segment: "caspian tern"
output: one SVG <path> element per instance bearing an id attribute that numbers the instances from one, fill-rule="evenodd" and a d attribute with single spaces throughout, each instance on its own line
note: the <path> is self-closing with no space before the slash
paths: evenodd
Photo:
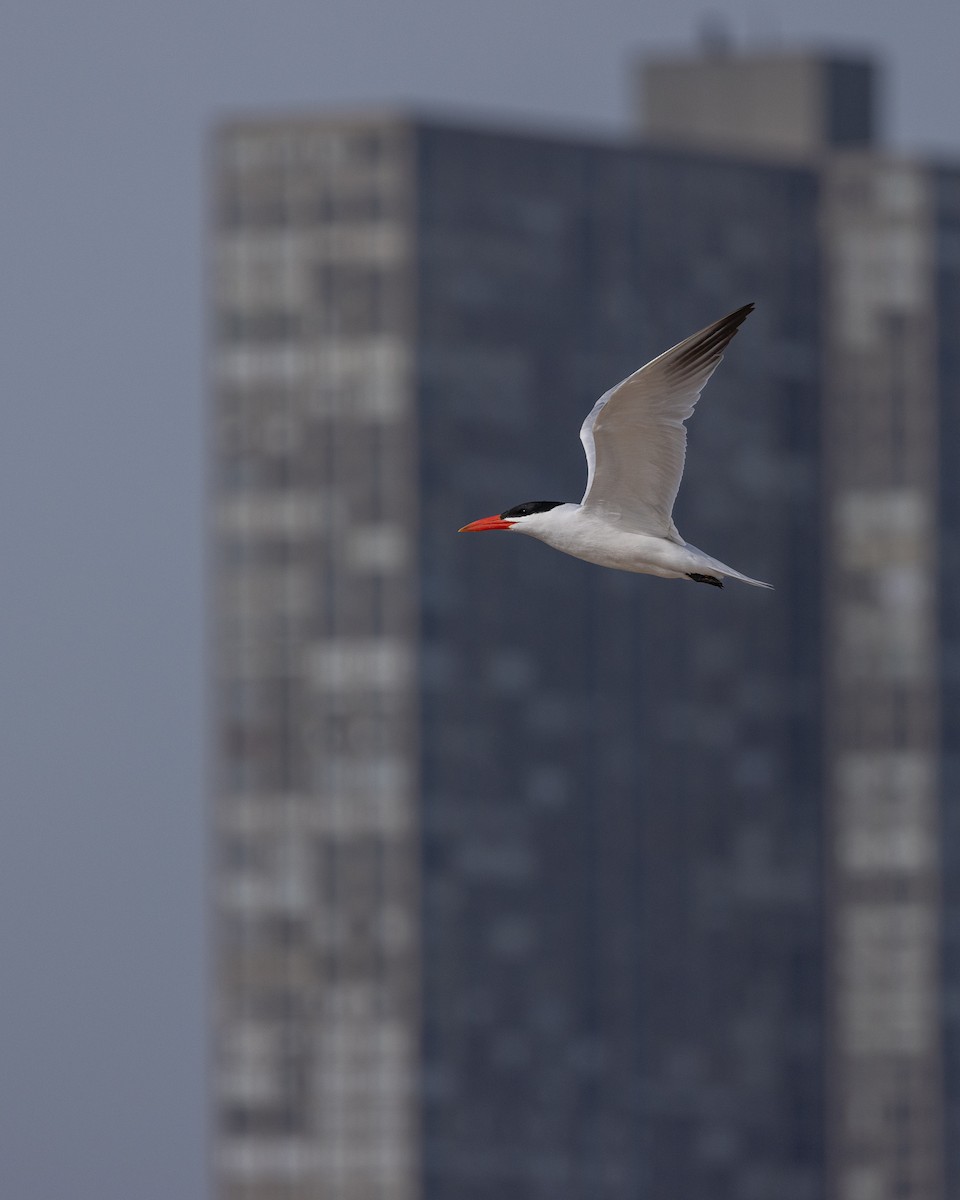
<path id="1" fill-rule="evenodd" d="M 685 420 L 690 417 L 706 383 L 722 360 L 724 351 L 755 305 L 746 305 L 667 350 L 604 394 L 587 416 L 579 432 L 589 468 L 586 489 L 580 504 L 557 501 L 530 501 L 466 525 L 459 532 L 506 530 L 530 535 L 559 550 L 600 566 L 669 578 L 683 578 L 720 587 L 727 576 L 758 587 L 772 586 L 744 575 L 685 542 L 672 521 L 672 511 L 682 478 L 686 444 Z"/>

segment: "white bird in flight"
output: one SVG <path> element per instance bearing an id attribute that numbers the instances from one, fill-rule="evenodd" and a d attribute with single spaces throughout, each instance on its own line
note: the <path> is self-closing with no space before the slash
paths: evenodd
<path id="1" fill-rule="evenodd" d="M 686 444 L 685 420 L 691 416 L 701 392 L 722 359 L 724 351 L 754 306 L 751 302 L 664 352 L 604 394 L 587 416 L 579 432 L 589 466 L 586 488 L 580 504 L 555 501 L 530 501 L 464 526 L 459 532 L 506 530 L 530 535 L 563 552 L 601 566 L 670 578 L 683 578 L 720 587 L 727 576 L 758 587 L 772 586 L 744 575 L 685 542 L 672 521 L 672 511 L 682 478 Z"/>

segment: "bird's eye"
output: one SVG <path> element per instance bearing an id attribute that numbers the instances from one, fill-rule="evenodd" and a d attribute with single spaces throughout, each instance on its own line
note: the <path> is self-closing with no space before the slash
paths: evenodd
<path id="1" fill-rule="evenodd" d="M 545 512 L 562 504 L 562 501 L 533 501 L 520 504 L 500 514 L 502 519 L 523 517 L 537 513 Z"/>

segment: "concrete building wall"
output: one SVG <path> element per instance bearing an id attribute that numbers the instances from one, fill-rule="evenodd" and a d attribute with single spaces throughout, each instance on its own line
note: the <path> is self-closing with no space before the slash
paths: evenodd
<path id="1" fill-rule="evenodd" d="M 220 764 L 214 807 L 216 976 L 216 1173 L 221 1200 L 291 1200 L 322 1195 L 344 1200 L 411 1200 L 419 1194 L 417 1098 L 419 946 L 417 654 L 417 508 L 415 416 L 409 327 L 412 254 L 408 131 L 394 122 L 290 122 L 228 126 L 217 139 L 212 295 L 213 319 L 216 725 Z"/>
<path id="2" fill-rule="evenodd" d="M 826 589 L 828 685 L 825 696 L 825 741 L 830 818 L 829 1058 L 831 1197 L 849 1200 L 865 1195 L 939 1200 L 943 1195 L 940 918 L 940 751 L 937 586 L 939 396 L 935 355 L 934 218 L 929 173 L 918 167 L 870 156 L 835 158 L 825 166 L 824 240 L 827 359 L 824 436 L 828 512 Z"/>
<path id="3" fill-rule="evenodd" d="M 943 1027 L 943 1078 L 946 1197 L 960 1192 L 960 1157 L 951 1149 L 960 1144 L 960 863 L 956 849 L 960 844 L 960 747 L 956 733 L 960 726 L 960 491 L 956 461 L 960 435 L 960 261 L 960 170 L 955 167 L 937 167 L 931 171 L 931 204 L 935 219 L 933 264 L 937 318 L 936 361 L 939 399 L 939 433 L 937 483 L 938 522 L 936 554 L 938 648 L 937 659 L 940 681 L 939 733 L 941 742 L 940 773 L 941 801 L 938 857 L 941 869 L 942 993 L 940 1011 Z"/>
<path id="4" fill-rule="evenodd" d="M 721 50 L 701 56 L 647 60 L 640 65 L 635 82 L 637 125 L 643 136 L 655 142 L 703 149 L 711 147 L 730 153 L 766 154 L 779 158 L 808 158 L 827 149 L 869 147 L 874 141 L 877 121 L 876 72 L 870 60 L 813 53 L 779 52 L 744 54 Z"/>

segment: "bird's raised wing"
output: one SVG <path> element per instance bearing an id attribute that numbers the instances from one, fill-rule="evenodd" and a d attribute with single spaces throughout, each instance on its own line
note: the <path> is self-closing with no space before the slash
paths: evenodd
<path id="1" fill-rule="evenodd" d="M 588 464 L 588 479 L 581 505 L 628 529 L 681 541 L 670 517 L 683 473 L 686 443 L 685 420 L 690 417 L 703 388 L 721 360 L 725 349 L 754 306 L 751 302 L 666 351 L 604 394 L 584 420 L 580 433 Z"/>

